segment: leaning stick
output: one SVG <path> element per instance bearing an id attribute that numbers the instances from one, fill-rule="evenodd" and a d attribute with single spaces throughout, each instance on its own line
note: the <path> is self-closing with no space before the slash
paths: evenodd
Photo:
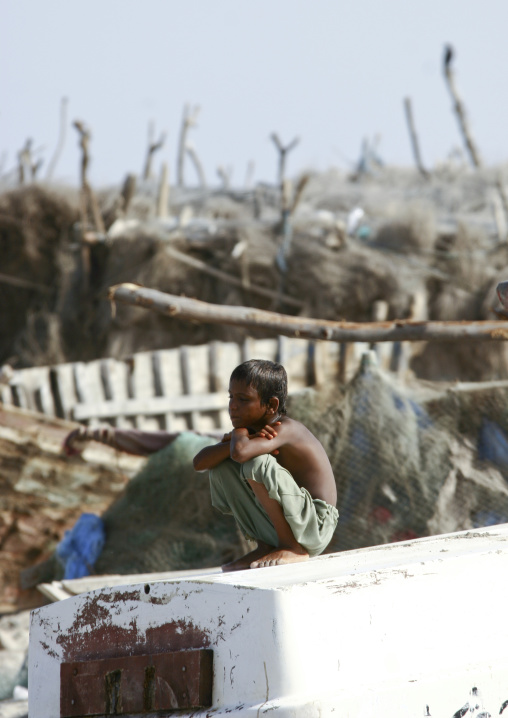
<path id="1" fill-rule="evenodd" d="M 428 178 L 429 174 L 423 165 L 421 158 L 418 138 L 415 127 L 412 108 L 411 98 L 407 97 L 404 100 L 404 104 L 406 119 L 408 126 L 414 159 L 418 170 L 423 177 Z"/>
<path id="2" fill-rule="evenodd" d="M 149 309 L 170 317 L 206 323 L 233 325 L 274 331 L 281 335 L 310 339 L 343 342 L 428 341 L 432 340 L 447 341 L 466 339 L 475 341 L 494 340 L 508 340 L 508 322 L 501 321 L 421 322 L 402 320 L 364 323 L 342 322 L 290 316 L 248 307 L 211 304 L 193 299 L 168 294 L 132 284 L 124 283 L 110 288 L 108 297 L 113 302 L 120 302 Z"/>
<path id="3" fill-rule="evenodd" d="M 443 64 L 443 69 L 446 82 L 453 101 L 456 114 L 460 129 L 462 133 L 466 147 L 469 153 L 472 164 L 477 168 L 481 167 L 482 163 L 477 149 L 472 137 L 467 120 L 465 109 L 456 89 L 454 74 L 452 70 L 452 63 L 454 52 L 452 46 L 446 46 Z"/>
<path id="4" fill-rule="evenodd" d="M 164 250 L 170 257 L 182 263 L 206 274 L 214 277 L 230 285 L 246 289 L 245 281 L 220 270 L 209 266 L 203 262 L 168 246 Z M 271 299 L 278 298 L 278 293 L 269 289 L 255 285 L 249 283 L 248 290 L 254 294 Z M 280 298 L 286 305 L 301 309 L 304 305 L 303 301 L 282 294 Z"/>
<path id="5" fill-rule="evenodd" d="M 52 288 L 26 280 L 16 277 L 8 276 L 10 275 L 0 274 L 0 284 L 6 284 L 12 286 L 19 287 L 24 289 L 33 290 L 42 293 L 49 294 L 52 292 Z"/>

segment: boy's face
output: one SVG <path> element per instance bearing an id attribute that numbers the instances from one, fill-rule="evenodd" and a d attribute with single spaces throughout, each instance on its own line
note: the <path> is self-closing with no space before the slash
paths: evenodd
<path id="1" fill-rule="evenodd" d="M 269 418 L 273 417 L 273 413 L 269 413 L 269 406 L 262 404 L 259 394 L 255 388 L 240 380 L 231 380 L 229 387 L 229 414 L 234 428 L 243 428 L 260 429 L 268 423 Z"/>

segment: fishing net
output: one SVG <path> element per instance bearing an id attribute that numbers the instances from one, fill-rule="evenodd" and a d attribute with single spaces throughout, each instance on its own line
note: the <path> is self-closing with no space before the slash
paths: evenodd
<path id="1" fill-rule="evenodd" d="M 403 383 L 378 368 L 371 352 L 365 355 L 358 373 L 347 386 L 333 394 L 310 390 L 294 395 L 290 404 L 290 415 L 306 424 L 321 440 L 330 458 L 337 482 L 340 519 L 329 551 L 343 550 L 508 522 L 508 388 L 503 383 L 444 387 L 429 383 Z"/>
<path id="2" fill-rule="evenodd" d="M 195 473 L 191 460 L 204 447 L 216 441 L 212 438 L 195 435 L 185 431 L 173 443 L 150 457 L 146 464 L 130 482 L 125 492 L 103 515 L 106 533 L 106 544 L 95 566 L 95 573 L 117 573 L 124 574 L 176 570 L 217 566 L 241 556 L 245 549 L 233 520 L 223 515 L 211 506 L 208 473 Z"/>

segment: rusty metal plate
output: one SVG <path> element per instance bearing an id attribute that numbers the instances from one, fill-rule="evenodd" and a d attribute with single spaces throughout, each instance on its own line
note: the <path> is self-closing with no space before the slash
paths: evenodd
<path id="1" fill-rule="evenodd" d="M 134 714 L 164 710 L 209 707 L 212 703 L 213 651 L 209 649 L 199 649 L 156 654 L 62 663 L 60 673 L 61 684 L 60 695 L 60 708 L 61 718 L 72 718 L 99 715 L 111 715 Z"/>

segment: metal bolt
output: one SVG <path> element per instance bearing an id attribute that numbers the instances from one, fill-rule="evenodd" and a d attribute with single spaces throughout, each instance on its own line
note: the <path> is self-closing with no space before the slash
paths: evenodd
<path id="1" fill-rule="evenodd" d="M 74 668 L 73 673 L 74 677 L 75 676 L 78 674 L 78 669 L 76 668 Z"/>
<path id="2" fill-rule="evenodd" d="M 71 701 L 71 705 L 75 705 L 75 701 L 73 698 Z"/>
<path id="3" fill-rule="evenodd" d="M 184 666 L 182 666 L 182 671 L 185 672 L 186 671 L 186 667 Z"/>

